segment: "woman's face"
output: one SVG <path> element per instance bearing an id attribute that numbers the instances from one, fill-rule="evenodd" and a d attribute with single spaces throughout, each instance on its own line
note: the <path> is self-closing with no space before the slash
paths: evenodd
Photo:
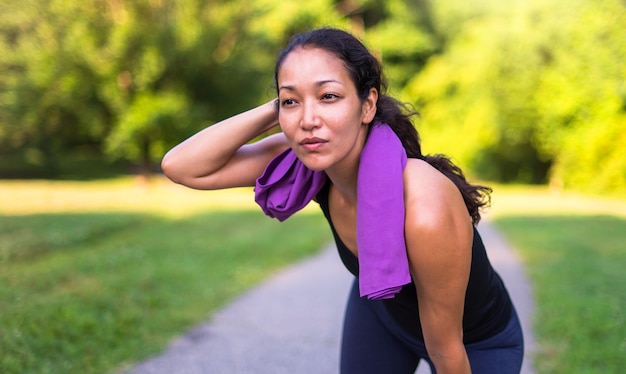
<path id="1" fill-rule="evenodd" d="M 316 48 L 297 48 L 286 56 L 278 73 L 279 123 L 292 148 L 300 160 L 311 170 L 328 170 L 334 168 L 350 168 L 357 164 L 367 133 L 367 125 L 373 120 L 376 110 L 377 91 L 373 88 L 365 101 L 359 98 L 354 84 L 342 61 L 334 55 L 322 49 Z"/>

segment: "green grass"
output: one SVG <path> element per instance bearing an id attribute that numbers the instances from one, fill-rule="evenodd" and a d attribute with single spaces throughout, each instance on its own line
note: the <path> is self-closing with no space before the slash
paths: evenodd
<path id="1" fill-rule="evenodd" d="M 119 371 L 163 349 L 170 340 L 276 270 L 318 249 L 331 239 L 322 215 L 313 207 L 283 223 L 264 217 L 253 203 L 250 189 L 211 192 L 193 191 L 159 179 L 145 186 L 127 178 L 92 182 L 48 181 L 0 181 L 0 373 L 102 373 Z M 523 257 L 537 301 L 534 329 L 539 344 L 535 365 L 539 373 L 621 373 L 626 365 L 626 294 L 623 290 L 626 283 L 626 200 L 554 192 L 541 188 L 496 186 L 490 217 Z"/>
<path id="2" fill-rule="evenodd" d="M 93 182 L 22 182 L 0 183 L 0 357 L 0 373 L 100 373 L 117 371 L 163 349 L 172 338 L 209 316 L 211 312 L 276 270 L 318 250 L 331 239 L 323 217 L 310 209 L 282 223 L 267 218 L 250 204 L 252 197 L 249 190 L 211 193 L 187 190 L 159 182 L 150 187 L 138 186 L 129 180 Z M 224 204 L 237 207 L 228 211 L 223 209 Z"/>
<path id="3" fill-rule="evenodd" d="M 516 248 L 524 262 L 533 287 L 536 304 L 533 329 L 539 343 L 534 363 L 538 373 L 622 373 L 626 365 L 626 291 L 626 205 L 624 200 L 565 194 L 554 194 L 544 189 L 496 189 L 494 200 L 494 222 Z"/>

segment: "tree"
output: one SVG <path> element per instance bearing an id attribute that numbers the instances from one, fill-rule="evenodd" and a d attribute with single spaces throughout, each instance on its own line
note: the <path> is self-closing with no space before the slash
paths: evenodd
<path id="1" fill-rule="evenodd" d="M 409 79 L 423 68 L 428 58 L 442 49 L 442 42 L 433 23 L 432 12 L 429 2 L 424 0 L 391 0 L 375 2 L 369 9 L 365 8 L 361 15 L 364 27 L 365 39 L 368 45 L 378 56 L 382 60 L 386 74 L 390 81 L 391 88 L 400 91 Z"/>
<path id="2" fill-rule="evenodd" d="M 273 56 L 284 40 L 287 29 L 277 35 L 250 20 L 284 16 L 289 7 L 280 7 L 274 2 L 180 0 L 100 0 L 92 2 L 73 0 L 25 0 L 20 3 L 6 2 L 1 5 L 0 28 L 2 55 L 0 66 L 3 73 L 0 79 L 0 146 L 3 153 L 13 150 L 33 155 L 31 161 L 42 163 L 53 175 L 56 157 L 86 144 L 111 158 L 130 159 L 141 165 L 145 176 L 167 147 L 198 129 L 259 101 L 270 85 Z M 290 7 L 296 14 L 291 22 L 278 23 L 289 27 L 301 27 L 321 18 L 324 3 L 331 7 L 330 1 L 311 1 L 307 7 Z"/>
<path id="3" fill-rule="evenodd" d="M 94 15 L 94 10 L 85 13 L 80 20 L 72 21 L 76 10 L 67 8 L 65 3 L 37 1 L 3 2 L 0 9 L 0 48 L 2 52 L 0 62 L 0 110 L 0 150 L 6 150 L 23 148 L 33 161 L 44 165 L 53 173 L 55 168 L 56 155 L 61 148 L 78 143 L 89 143 L 102 134 L 109 115 L 96 96 L 94 88 L 95 78 L 92 71 L 83 64 L 80 56 L 75 53 L 73 46 L 80 45 L 79 31 Z"/>
<path id="4" fill-rule="evenodd" d="M 429 60 L 424 68 L 411 79 L 403 92 L 422 112 L 421 130 L 427 152 L 429 147 L 450 154 L 471 171 L 494 180 L 540 183 L 549 180 L 553 186 L 598 192 L 626 190 L 626 142 L 625 133 L 626 97 L 624 87 L 626 47 L 626 5 L 616 0 L 610 0 L 600 3 L 584 0 L 575 0 L 565 5 L 558 1 L 513 2 L 498 6 L 486 1 L 475 4 L 475 9 L 462 12 L 463 8 L 456 0 L 436 2 L 434 13 L 445 43 L 442 52 Z M 447 18 L 443 9 L 454 9 Z"/>
<path id="5" fill-rule="evenodd" d="M 586 191 L 605 192 L 626 191 L 626 66 L 623 62 L 626 58 L 626 4 L 616 0 L 608 0 L 599 3 L 579 0 L 567 7 L 553 9 L 540 14 L 546 36 L 552 42 L 542 49 L 548 62 L 536 94 L 537 111 L 540 115 L 537 126 L 541 141 L 538 145 L 539 150 L 554 160 L 550 175 L 552 184 L 558 187 L 573 188 Z"/>
<path id="6" fill-rule="evenodd" d="M 426 0 L 311 0 L 304 3 L 279 3 L 269 0 L 100 0 L 89 2 L 74 0 L 24 0 L 0 5 L 1 68 L 0 87 L 0 152 L 20 152 L 31 155 L 31 161 L 44 164 L 53 176 L 57 158 L 87 149 L 112 159 L 132 160 L 147 175 L 168 148 L 199 129 L 273 97 L 271 90 L 274 58 L 292 34 L 316 27 L 333 26 L 344 28 L 356 33 L 383 59 L 394 88 L 399 89 L 440 46 L 433 22 L 430 6 Z"/>

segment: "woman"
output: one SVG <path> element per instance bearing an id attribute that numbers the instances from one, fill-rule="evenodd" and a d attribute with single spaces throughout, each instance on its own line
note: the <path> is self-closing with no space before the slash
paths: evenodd
<path id="1" fill-rule="evenodd" d="M 174 181 L 193 188 L 208 190 L 242 186 L 256 186 L 257 201 L 268 215 L 284 219 L 314 198 L 320 205 L 332 229 L 342 261 L 356 277 L 347 305 L 342 342 L 341 373 L 413 373 L 420 359 L 425 359 L 436 373 L 519 373 L 523 354 L 523 343 L 520 325 L 506 289 L 488 261 L 482 242 L 474 226 L 480 219 L 479 209 L 486 204 L 490 189 L 467 183 L 460 170 L 443 156 L 422 156 L 417 133 L 402 105 L 385 94 L 381 66 L 360 41 L 344 31 L 325 28 L 296 36 L 279 56 L 276 66 L 275 79 L 278 99 L 208 127 L 171 150 L 163 159 L 162 166 L 166 175 Z M 280 124 L 282 131 L 252 144 L 248 141 Z"/>

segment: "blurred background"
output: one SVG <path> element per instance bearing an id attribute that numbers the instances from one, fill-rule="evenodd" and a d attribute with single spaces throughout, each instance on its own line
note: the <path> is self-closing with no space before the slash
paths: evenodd
<path id="1" fill-rule="evenodd" d="M 87 178 L 125 170 L 145 174 L 158 170 L 159 160 L 167 149 L 201 128 L 272 98 L 273 59 L 292 34 L 319 26 L 344 27 L 362 38 L 384 63 L 392 94 L 414 105 L 422 114 L 416 124 L 422 135 L 426 152 L 447 152 L 470 173 L 497 182 L 548 183 L 554 187 L 605 193 L 623 192 L 626 187 L 626 19 L 623 1 L 557 0 L 508 1 L 412 0 L 311 0 L 300 4 L 263 0 L 133 0 L 82 1 L 74 0 L 4 0 L 0 6 L 0 178 Z"/>
<path id="2" fill-rule="evenodd" d="M 274 98 L 272 77 L 276 55 L 294 33 L 321 26 L 341 27 L 359 36 L 384 64 L 391 95 L 413 105 L 421 114 L 415 121 L 426 153 L 447 153 L 470 177 L 495 187 L 489 218 L 514 246 L 533 285 L 536 307 L 534 325 L 538 343 L 534 365 L 539 373 L 621 373 L 626 365 L 626 273 L 626 11 L 624 0 L 314 0 L 286 2 L 265 0 L 0 0 L 0 373 L 117 373 L 164 349 L 171 340 L 274 272 L 323 248 L 332 238 L 319 209 L 309 209 L 281 224 L 265 217 L 254 205 L 250 189 L 210 192 L 193 191 L 170 183 L 160 175 L 159 163 L 165 151 L 200 129 Z"/>

